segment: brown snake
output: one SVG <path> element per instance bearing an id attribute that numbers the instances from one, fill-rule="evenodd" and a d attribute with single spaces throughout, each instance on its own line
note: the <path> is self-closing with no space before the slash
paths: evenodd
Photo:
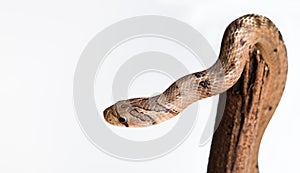
<path id="1" fill-rule="evenodd" d="M 226 30 L 221 45 L 221 50 L 218 59 L 215 64 L 206 70 L 187 75 L 177 80 L 161 94 L 147 98 L 137 98 L 120 101 L 104 110 L 104 119 L 112 125 L 128 127 L 140 127 L 149 126 L 160 123 L 175 116 L 192 103 L 198 100 L 218 94 L 222 93 L 226 91 L 226 104 L 225 111 L 222 117 L 220 125 L 216 129 L 213 139 L 209 161 L 208 172 L 258 172 L 258 166 L 257 161 L 260 142 L 265 129 L 275 110 L 279 102 L 285 86 L 287 71 L 287 54 L 285 45 L 280 32 L 270 19 L 259 15 L 252 14 L 240 17 L 231 23 Z"/>

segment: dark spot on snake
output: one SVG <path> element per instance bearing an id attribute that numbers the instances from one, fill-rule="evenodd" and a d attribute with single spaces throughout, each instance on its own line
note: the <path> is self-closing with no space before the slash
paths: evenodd
<path id="1" fill-rule="evenodd" d="M 232 70 L 235 66 L 235 63 L 231 63 L 230 67 Z"/>
<path id="2" fill-rule="evenodd" d="M 204 77 L 206 74 L 203 72 L 197 72 L 193 74 L 198 78 Z"/>
<path id="3" fill-rule="evenodd" d="M 206 81 L 202 81 L 199 83 L 201 87 L 205 88 L 206 90 L 210 84 L 208 80 L 204 80 Z"/>
<path id="4" fill-rule="evenodd" d="M 268 109 L 270 112 L 272 110 L 272 106 L 269 106 Z"/>
<path id="5" fill-rule="evenodd" d="M 256 23 L 258 27 L 261 27 L 261 20 L 257 18 L 255 18 Z"/>
<path id="6" fill-rule="evenodd" d="M 278 51 L 276 47 L 273 51 L 276 52 Z"/>
<path id="7" fill-rule="evenodd" d="M 274 24 L 270 21 L 272 20 L 267 20 L 267 24 L 268 28 L 272 27 L 273 25 Z"/>
<path id="8" fill-rule="evenodd" d="M 155 121 L 153 121 L 152 124 L 153 125 L 157 124 L 157 122 Z"/>
<path id="9" fill-rule="evenodd" d="M 172 115 L 177 115 L 179 112 L 177 110 L 173 109 L 169 109 L 169 113 L 174 114 Z"/>
<path id="10" fill-rule="evenodd" d="M 241 39 L 240 41 L 240 45 L 243 46 L 245 46 L 243 45 L 247 42 L 245 40 Z"/>
<path id="11" fill-rule="evenodd" d="M 238 25 L 241 29 L 243 27 L 243 23 L 245 23 L 241 20 L 239 22 L 238 20 Z"/>
<path id="12" fill-rule="evenodd" d="M 229 45 L 233 45 L 234 41 L 235 43 L 235 38 L 234 37 L 232 38 L 233 37 L 229 38 L 228 43 Z"/>
<path id="13" fill-rule="evenodd" d="M 250 19 L 251 18 L 252 18 L 256 16 L 255 14 L 250 14 L 248 15 Z"/>

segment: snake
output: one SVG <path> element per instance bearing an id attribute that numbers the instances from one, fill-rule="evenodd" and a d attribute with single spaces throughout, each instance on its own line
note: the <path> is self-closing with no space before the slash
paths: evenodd
<path id="1" fill-rule="evenodd" d="M 258 152 L 263 133 L 275 110 L 278 105 L 284 90 L 288 71 L 287 50 L 280 31 L 270 19 L 264 16 L 256 14 L 248 14 L 238 18 L 231 22 L 225 30 L 222 40 L 220 52 L 217 61 L 211 66 L 205 70 L 185 75 L 174 82 L 165 90 L 160 94 L 150 97 L 133 98 L 119 101 L 107 108 L 103 112 L 104 118 L 110 125 L 125 127 L 143 127 L 152 126 L 173 118 L 194 102 L 209 97 L 219 94 L 226 94 L 226 103 L 224 113 L 216 118 L 221 123 L 215 129 L 210 152 L 208 167 L 208 172 L 258 172 Z"/>

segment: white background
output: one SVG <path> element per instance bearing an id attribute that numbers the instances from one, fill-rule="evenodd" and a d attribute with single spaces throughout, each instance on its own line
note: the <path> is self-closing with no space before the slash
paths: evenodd
<path id="1" fill-rule="evenodd" d="M 185 143 L 173 152 L 159 159 L 143 162 L 132 162 L 116 159 L 105 154 L 92 145 L 83 133 L 77 121 L 73 106 L 72 94 L 73 74 L 78 60 L 82 51 L 90 39 L 103 29 L 111 24 L 130 17 L 149 14 L 163 15 L 175 18 L 189 24 L 198 30 L 210 43 L 218 54 L 222 35 L 227 25 L 236 18 L 246 13 L 258 13 L 269 17 L 279 28 L 286 43 L 289 59 L 289 69 L 287 85 L 281 102 L 264 135 L 260 150 L 259 163 L 261 172 L 298 172 L 300 149 L 300 142 L 298 132 L 300 131 L 298 111 L 299 85 L 297 76 L 300 72 L 299 67 L 299 33 L 300 3 L 285 1 L 262 2 L 258 1 L 210 1 L 188 0 L 184 2 L 169 0 L 85 1 L 50 1 L 46 2 L 38 1 L 1 1 L 0 3 L 0 172 L 7 173 L 27 172 L 60 173 L 70 172 L 75 173 L 90 172 L 132 172 L 206 172 L 206 168 L 209 151 L 209 144 L 203 147 L 198 148 L 200 134 L 192 133 Z"/>

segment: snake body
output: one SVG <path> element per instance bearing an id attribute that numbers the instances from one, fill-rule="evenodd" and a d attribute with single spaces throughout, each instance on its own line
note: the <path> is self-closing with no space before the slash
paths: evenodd
<path id="1" fill-rule="evenodd" d="M 104 117 L 107 122 L 113 125 L 127 127 L 141 127 L 154 125 L 174 117 L 193 102 L 218 94 L 226 92 L 227 96 L 225 111 L 213 139 L 209 161 L 208 172 L 258 172 L 258 166 L 257 161 L 259 146 L 264 131 L 278 104 L 284 89 L 287 72 L 287 54 L 285 45 L 280 32 L 271 20 L 261 15 L 249 14 L 241 17 L 233 21 L 226 29 L 222 41 L 219 57 L 215 64 L 206 70 L 186 75 L 176 81 L 162 93 L 153 97 L 143 98 L 137 98 L 120 101 L 104 110 Z"/>
<path id="2" fill-rule="evenodd" d="M 246 15 L 235 20 L 227 27 L 222 41 L 220 54 L 218 59 L 215 64 L 208 69 L 203 71 L 190 74 L 181 78 L 176 81 L 161 94 L 153 97 L 143 98 L 137 98 L 120 101 L 104 110 L 104 117 L 106 121 L 113 125 L 131 127 L 139 127 L 148 126 L 160 123 L 175 116 L 192 103 L 201 99 L 222 93 L 234 85 L 240 77 L 245 67 L 246 61 L 249 61 L 249 55 L 256 51 L 260 51 L 257 46 L 258 44 L 263 47 L 271 47 L 272 54 L 281 54 L 283 59 L 285 55 L 285 47 L 280 32 L 268 18 L 258 15 Z"/>

